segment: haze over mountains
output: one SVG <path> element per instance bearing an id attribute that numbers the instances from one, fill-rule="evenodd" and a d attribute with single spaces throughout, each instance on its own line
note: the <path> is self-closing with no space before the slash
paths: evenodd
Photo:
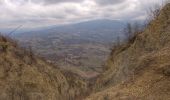
<path id="1" fill-rule="evenodd" d="M 124 36 L 124 35 L 122 31 L 125 25 L 125 23 L 117 20 L 112 20 L 105 19 L 101 20 L 95 20 L 89 21 L 73 24 L 58 26 L 52 26 L 41 29 L 34 31 L 18 34 L 14 35 L 19 40 L 22 45 L 27 46 L 31 46 L 36 53 L 45 58 L 51 62 L 59 66 L 60 67 L 72 70 L 73 68 L 77 70 L 82 74 L 82 72 L 87 72 L 93 74 L 92 76 L 95 75 L 102 70 L 102 67 L 110 52 L 110 49 L 112 45 L 117 39 L 118 37 L 123 40 Z"/>
<path id="2" fill-rule="evenodd" d="M 0 99 L 5 100 L 48 100 L 121 100 L 119 99 L 128 100 L 169 100 L 170 96 L 169 94 L 170 86 L 170 62 L 169 64 L 170 56 L 170 13 L 170 4 L 167 4 L 159 14 L 154 20 L 150 22 L 146 29 L 141 32 L 140 31 L 126 42 L 122 44 L 117 44 L 112 50 L 106 62 L 105 70 L 97 77 L 93 74 L 88 74 L 89 76 L 84 75 L 85 78 L 94 76 L 94 79 L 85 80 L 74 72 L 63 69 L 59 69 L 55 66 L 35 56 L 31 50 L 26 50 L 21 48 L 16 42 L 9 38 L 3 37 L 5 36 L 0 36 Z M 27 35 L 28 39 L 39 47 L 47 47 L 46 49 L 42 49 L 45 52 L 51 53 L 56 49 L 49 49 L 49 47 L 56 47 L 52 45 L 55 40 L 62 44 L 61 47 L 66 44 L 64 50 L 74 51 L 75 54 L 79 53 L 79 50 L 76 51 L 66 47 L 69 45 L 72 47 L 77 47 L 78 44 L 81 44 L 83 49 L 89 48 L 86 43 L 76 43 L 68 42 L 64 44 L 64 40 L 67 36 L 67 40 L 70 36 L 70 34 L 62 38 L 56 36 L 52 34 L 35 35 L 36 37 L 31 36 Z M 102 44 L 98 43 L 94 45 L 90 42 L 87 43 L 96 50 L 95 46 L 99 44 L 101 47 L 96 49 L 101 52 Z M 51 43 L 47 42 L 49 38 L 52 42 Z M 36 49 L 38 53 L 41 50 L 41 49 Z M 40 42 L 35 42 L 34 38 Z M 97 61 L 93 61 L 93 63 L 98 63 Z M 93 55 L 89 55 L 92 57 L 98 54 Z M 52 57 L 57 58 L 54 54 Z M 85 52 L 79 54 L 87 54 Z M 100 52 L 99 55 L 104 55 Z M 90 47 L 89 51 L 92 49 Z M 78 61 L 78 59 L 74 61 Z"/>
<path id="3" fill-rule="evenodd" d="M 45 27 L 33 29 L 29 31 L 21 32 L 23 31 L 18 30 L 19 35 L 23 35 L 21 34 L 25 33 L 24 35 L 40 34 L 42 35 L 52 33 L 74 34 L 81 34 L 82 38 L 84 35 L 86 39 L 86 36 L 95 34 L 97 34 L 95 33 L 100 34 L 104 36 L 104 38 L 108 35 L 112 34 L 116 35 L 121 32 L 125 25 L 125 22 L 124 21 L 114 20 L 104 19 L 101 19 L 97 20 L 93 20 L 87 21 L 76 23 L 61 25 L 57 25 Z M 117 37 L 115 36 L 110 36 L 109 38 L 114 37 Z M 18 34 L 14 34 L 17 35 L 18 37 Z M 120 36 L 122 35 L 121 33 Z"/>
<path id="4" fill-rule="evenodd" d="M 112 19 L 119 17 L 121 19 L 125 17 L 135 19 L 136 16 L 141 17 L 143 11 L 138 11 L 147 6 L 142 4 L 153 4 L 155 0 L 113 0 L 42 0 L 15 0 L 5 0 L 0 2 L 1 15 L 0 18 L 0 28 L 6 28 L 13 27 L 18 23 L 26 23 L 30 27 L 34 27 L 34 29 L 21 31 L 16 34 L 16 29 L 10 34 L 0 35 L 0 100 L 169 100 L 170 96 L 170 15 L 170 4 L 169 0 L 149 11 L 147 23 L 144 27 L 137 23 L 129 21 L 134 24 L 126 23 L 120 20 L 109 20 L 109 14 L 112 14 Z M 108 19 L 92 20 L 78 23 L 63 25 L 59 26 L 59 25 L 50 26 L 57 21 L 66 22 L 81 19 L 83 21 L 84 17 L 96 14 L 95 19 L 97 19 L 99 15 L 107 16 Z M 45 23 L 49 25 L 48 27 L 37 28 L 36 26 Z M 61 11 L 60 16 L 55 19 L 52 19 L 58 15 L 57 11 Z M 13 22 L 12 26 L 6 24 L 5 23 Z M 27 23 L 27 21 L 31 21 L 31 20 L 36 22 Z M 62 15 L 65 12 L 69 12 L 71 13 Z M 113 14 L 107 12 L 111 12 L 115 11 Z M 55 14 L 51 16 L 51 12 Z M 75 9 L 69 9 L 75 7 Z"/>

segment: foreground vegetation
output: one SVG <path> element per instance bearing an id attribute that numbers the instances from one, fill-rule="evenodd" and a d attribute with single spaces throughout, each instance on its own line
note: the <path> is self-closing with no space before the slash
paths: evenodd
<path id="1" fill-rule="evenodd" d="M 156 18 L 150 22 L 146 29 L 144 31 L 137 34 L 132 38 L 127 42 L 129 43 L 122 44 L 113 49 L 109 60 L 108 61 L 106 71 L 97 79 L 96 84 L 94 88 L 94 93 L 87 98 L 86 100 L 169 100 L 170 96 L 170 61 L 169 63 L 170 57 L 170 29 L 170 4 L 167 4 L 160 12 Z"/>
<path id="2" fill-rule="evenodd" d="M 170 45 L 170 4 L 167 4 L 157 15 L 149 24 L 145 30 L 136 34 L 128 39 L 127 43 L 120 43 L 114 47 L 110 56 L 107 62 L 105 70 L 103 74 L 96 78 L 89 81 L 83 79 L 76 74 L 69 71 L 59 69 L 52 65 L 48 63 L 44 60 L 35 56 L 31 49 L 27 50 L 19 47 L 15 41 L 9 38 L 0 35 L 0 100 L 84 100 L 82 99 L 91 100 L 168 100 L 170 97 Z"/>

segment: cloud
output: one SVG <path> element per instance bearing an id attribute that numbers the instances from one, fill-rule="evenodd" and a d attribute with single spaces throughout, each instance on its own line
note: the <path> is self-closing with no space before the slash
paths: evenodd
<path id="1" fill-rule="evenodd" d="M 26 27 L 35 27 L 60 24 L 72 23 L 86 20 L 97 19 L 114 19 L 125 20 L 144 19 L 146 16 L 146 9 L 150 6 L 155 3 L 159 3 L 163 0 L 0 0 L 0 8 L 1 12 L 0 19 L 0 26 L 1 28 L 10 27 L 15 27 L 22 24 Z"/>
<path id="2" fill-rule="evenodd" d="M 51 4 L 64 3 L 70 3 L 68 2 L 72 3 L 76 3 L 83 2 L 83 0 L 31 0 L 31 2 L 38 3 L 42 3 L 46 5 Z"/>
<path id="3" fill-rule="evenodd" d="M 95 0 L 95 2 L 101 5 L 113 5 L 121 3 L 127 1 L 125 0 Z"/>
<path id="4" fill-rule="evenodd" d="M 77 3 L 75 2 L 79 3 L 77 2 L 83 2 L 83 0 L 6 0 L 14 3 L 15 2 L 26 3 L 30 2 L 40 4 L 45 4 L 46 5 L 51 4 L 55 5 L 53 4 L 64 3 L 72 2 Z"/>

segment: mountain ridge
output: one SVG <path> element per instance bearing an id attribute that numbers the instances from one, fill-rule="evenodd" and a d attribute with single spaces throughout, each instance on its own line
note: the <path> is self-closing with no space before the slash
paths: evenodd
<path id="1" fill-rule="evenodd" d="M 139 33 L 133 38 L 134 39 L 126 44 L 119 45 L 118 47 L 114 48 L 113 49 L 110 58 L 107 63 L 107 67 L 105 72 L 101 75 L 99 77 L 96 82 L 96 84 L 94 87 L 94 93 L 87 98 L 86 100 L 138 100 L 169 100 L 170 96 L 169 92 L 170 88 L 169 83 L 170 85 L 170 77 L 169 79 L 170 71 L 170 62 L 169 64 L 170 57 L 169 53 L 168 53 L 170 49 L 170 13 L 170 3 L 168 3 L 161 11 L 158 17 L 152 21 L 150 23 L 146 29 L 142 32 Z"/>

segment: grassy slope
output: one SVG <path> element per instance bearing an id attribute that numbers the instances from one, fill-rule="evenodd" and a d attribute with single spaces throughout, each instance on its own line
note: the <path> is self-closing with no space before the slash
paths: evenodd
<path id="1" fill-rule="evenodd" d="M 75 100 L 74 98 L 80 94 L 82 90 L 81 89 L 85 90 L 86 86 L 86 84 L 79 78 L 78 78 L 71 73 L 70 73 L 69 77 L 67 77 L 56 68 L 42 60 L 32 55 L 32 53 L 24 50 L 18 47 L 13 40 L 0 36 L 0 100 Z M 71 83 L 69 79 L 69 78 L 73 78 L 74 76 L 74 79 L 75 83 Z"/>
<path id="2" fill-rule="evenodd" d="M 154 20 L 143 33 L 137 35 L 136 38 L 132 42 L 119 47 L 114 50 L 113 51 L 111 56 L 109 60 L 108 61 L 108 70 L 101 75 L 98 79 L 96 83 L 95 89 L 96 91 L 101 90 L 98 92 L 93 94 L 86 99 L 89 100 L 169 100 L 170 96 L 170 53 L 169 55 L 170 49 L 170 4 L 167 4 L 163 9 L 157 19 Z"/>
<path id="3" fill-rule="evenodd" d="M 44 100 L 59 99 L 59 100 L 64 97 L 68 97 L 69 96 L 64 96 L 66 91 L 67 90 L 69 86 L 64 76 L 57 70 L 53 68 L 48 64 L 41 60 L 37 58 L 32 58 L 30 54 L 27 52 L 23 50 L 18 48 L 14 43 L 2 37 L 0 37 L 0 49 L 1 47 L 0 56 L 0 99 L 3 100 L 20 100 L 18 99 L 25 100 Z M 7 45 L 6 51 L 2 49 L 4 45 Z"/>

